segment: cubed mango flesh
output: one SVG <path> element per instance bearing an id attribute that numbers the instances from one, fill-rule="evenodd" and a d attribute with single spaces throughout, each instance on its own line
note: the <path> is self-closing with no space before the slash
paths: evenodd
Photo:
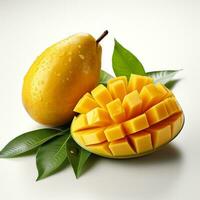
<path id="1" fill-rule="evenodd" d="M 82 138 L 85 145 L 89 145 L 101 143 L 105 141 L 106 141 L 106 139 L 104 131 L 105 128 L 92 128 L 92 129 L 80 131 L 78 134 L 80 134 Z"/>
<path id="2" fill-rule="evenodd" d="M 106 137 L 107 141 L 111 142 L 112 141 L 120 139 L 125 137 L 125 135 L 126 135 L 124 130 L 121 124 L 116 124 L 112 125 L 106 128 L 104 132 Z"/>
<path id="3" fill-rule="evenodd" d="M 74 118 L 74 122 L 75 122 L 73 127 L 72 125 L 72 132 L 79 131 L 84 129 L 89 128 L 86 116 L 86 114 L 80 114 L 80 115 Z"/>
<path id="4" fill-rule="evenodd" d="M 108 85 L 115 82 L 119 80 L 122 80 L 124 83 L 126 87 L 126 89 L 128 84 L 127 77 L 125 76 L 120 76 L 113 78 L 107 81 L 109 82 L 107 83 Z"/>
<path id="5" fill-rule="evenodd" d="M 95 108 L 99 106 L 97 103 L 89 93 L 86 93 L 78 102 L 73 111 L 78 113 L 82 113 L 80 114 L 84 113 L 84 114 Z"/>
<path id="6" fill-rule="evenodd" d="M 109 147 L 111 151 L 114 156 L 128 156 L 134 154 L 135 154 L 135 152 L 131 146 L 126 138 L 122 139 L 121 139 L 110 143 L 109 146 Z"/>
<path id="7" fill-rule="evenodd" d="M 137 90 L 135 90 L 125 96 L 123 100 L 122 105 L 125 110 L 126 114 L 126 118 L 129 119 L 134 117 L 140 114 L 141 114 L 142 110 L 142 100 L 139 96 L 139 94 Z"/>
<path id="8" fill-rule="evenodd" d="M 113 98 L 114 99 L 119 98 L 122 102 L 127 93 L 127 88 L 125 82 L 122 80 L 118 80 L 110 83 L 108 83 L 108 89 L 110 93 Z"/>
<path id="9" fill-rule="evenodd" d="M 107 142 L 106 142 L 99 144 L 95 145 L 91 145 L 87 146 L 88 150 L 92 152 L 98 152 L 99 155 L 104 156 L 108 156 L 108 157 L 112 156 L 112 154 L 109 148 L 109 143 Z"/>
<path id="10" fill-rule="evenodd" d="M 162 93 L 161 101 L 162 100 L 172 96 L 173 94 L 172 93 L 167 87 L 160 83 L 158 83 L 157 82 L 156 87 L 160 92 L 161 93 Z"/>
<path id="11" fill-rule="evenodd" d="M 155 105 L 160 102 L 163 98 L 164 94 L 157 88 L 155 84 L 150 84 L 145 86 L 144 86 L 141 91 L 139 96 L 142 100 L 143 104 L 143 111 L 145 111 L 154 105 Z"/>
<path id="12" fill-rule="evenodd" d="M 91 91 L 91 93 L 93 97 L 96 101 L 101 107 L 106 108 L 106 104 L 112 101 L 112 97 L 110 93 L 106 87 L 103 85 L 101 84 L 99 85 L 94 89 Z"/>
<path id="13" fill-rule="evenodd" d="M 141 131 L 141 132 L 131 135 L 129 137 L 130 140 L 135 147 L 137 153 L 141 153 L 145 152 L 150 151 L 153 149 L 152 143 L 151 134 L 145 131 Z"/>
<path id="14" fill-rule="evenodd" d="M 164 101 L 161 102 L 155 105 L 151 108 L 145 112 L 149 123 L 151 125 L 155 124 L 167 118 L 168 117 L 169 117 L 168 111 L 167 110 L 166 105 Z"/>
<path id="15" fill-rule="evenodd" d="M 158 125 L 160 126 L 155 126 L 148 129 L 147 132 L 150 132 L 152 137 L 152 140 L 154 148 L 160 147 L 161 146 L 169 141 L 171 137 L 171 126 L 169 125 Z"/>
<path id="16" fill-rule="evenodd" d="M 170 97 L 170 98 L 165 99 L 165 103 L 167 111 L 168 112 L 170 116 L 181 111 L 181 107 L 180 109 L 179 105 L 174 97 Z"/>
<path id="17" fill-rule="evenodd" d="M 86 93 L 79 101 L 74 109 L 74 111 L 80 114 L 74 118 L 71 127 L 71 134 L 74 139 L 80 146 L 93 153 L 102 156 L 112 158 L 125 158 L 141 156 L 155 151 L 160 147 L 170 142 L 181 130 L 183 126 L 184 120 L 183 112 L 177 100 L 171 91 L 162 84 L 158 83 L 154 84 L 152 78 L 138 75 L 131 75 L 129 82 L 125 76 L 117 77 L 109 80 L 107 86 L 99 85 L 89 93 Z"/>
<path id="18" fill-rule="evenodd" d="M 170 122 L 171 126 L 172 138 L 174 138 L 178 133 L 181 129 L 182 127 L 183 121 L 184 123 L 184 118 L 182 112 L 181 114 L 175 115 L 170 118 L 172 119 L 169 119 L 171 123 Z"/>
<path id="19" fill-rule="evenodd" d="M 153 79 L 150 77 L 138 75 L 132 74 L 130 77 L 128 85 L 128 92 L 133 92 L 131 91 L 138 90 L 136 91 L 140 92 L 142 88 L 146 85 L 153 83 Z"/>
<path id="20" fill-rule="evenodd" d="M 88 125 L 93 127 L 104 126 L 110 123 L 111 121 L 111 119 L 108 113 L 105 109 L 97 107 L 98 108 L 95 108 L 88 112 L 86 115 Z"/>
<path id="21" fill-rule="evenodd" d="M 184 118 L 182 113 L 178 113 L 174 115 L 173 115 L 162 122 L 160 123 L 166 125 L 171 125 L 171 130 L 172 138 L 174 138 L 178 133 L 181 129 L 182 127 L 183 121 L 184 123 Z"/>
<path id="22" fill-rule="evenodd" d="M 149 127 L 149 125 L 145 114 L 142 114 L 138 116 L 123 123 L 123 126 L 125 130 L 127 135 L 129 135 L 140 131 L 145 129 Z"/>
<path id="23" fill-rule="evenodd" d="M 111 118 L 114 122 L 119 123 L 125 120 L 126 116 L 126 114 L 121 102 L 120 99 L 116 99 L 106 105 L 107 107 L 108 113 L 109 113 Z"/>

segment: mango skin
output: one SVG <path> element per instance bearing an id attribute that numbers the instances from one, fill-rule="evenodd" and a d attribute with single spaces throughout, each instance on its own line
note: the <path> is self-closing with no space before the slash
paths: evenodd
<path id="1" fill-rule="evenodd" d="M 26 110 L 33 119 L 42 124 L 55 126 L 65 124 L 70 121 L 71 121 L 74 115 L 73 109 L 82 95 L 91 90 L 97 85 L 100 76 L 101 60 L 101 47 L 97 44 L 95 39 L 90 34 L 80 33 L 71 36 L 49 47 L 36 59 L 28 71 L 24 78 L 22 93 L 22 98 L 23 104 Z"/>

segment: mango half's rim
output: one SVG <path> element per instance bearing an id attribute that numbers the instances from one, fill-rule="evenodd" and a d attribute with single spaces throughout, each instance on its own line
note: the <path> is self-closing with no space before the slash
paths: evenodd
<path id="1" fill-rule="evenodd" d="M 110 156 L 101 154 L 97 154 L 90 151 L 87 147 L 82 145 L 76 141 L 75 136 L 74 136 L 72 131 L 71 130 L 72 125 L 74 121 L 76 118 L 76 116 L 73 118 L 70 129 L 71 135 L 74 141 L 81 147 L 87 151 L 95 155 L 100 156 L 105 158 L 114 159 L 125 159 L 136 158 L 148 155 L 153 153 L 163 148 L 173 140 L 177 137 L 182 130 L 184 126 L 185 122 L 185 116 L 182 110 L 183 120 L 183 122 L 181 127 L 177 134 L 168 141 L 159 147 L 149 151 L 142 153 L 138 153 L 128 156 Z"/>

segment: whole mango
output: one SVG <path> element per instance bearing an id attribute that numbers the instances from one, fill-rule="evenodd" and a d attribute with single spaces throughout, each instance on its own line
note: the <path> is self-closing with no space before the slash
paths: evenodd
<path id="1" fill-rule="evenodd" d="M 28 71 L 24 78 L 22 96 L 24 107 L 33 119 L 40 123 L 48 125 L 61 125 L 70 121 L 74 115 L 73 109 L 76 104 L 82 95 L 87 92 L 92 90 L 97 84 L 99 80 L 101 64 L 101 47 L 90 34 L 80 33 L 71 36 L 49 47 L 36 59 Z"/>

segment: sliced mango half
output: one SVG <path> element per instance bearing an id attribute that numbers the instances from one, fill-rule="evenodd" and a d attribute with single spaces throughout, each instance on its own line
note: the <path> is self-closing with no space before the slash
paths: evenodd
<path id="1" fill-rule="evenodd" d="M 183 112 L 173 93 L 161 83 L 154 84 L 152 78 L 145 76 L 135 75 L 131 75 L 129 82 L 125 76 L 123 76 L 114 78 L 108 81 L 107 87 L 99 84 L 91 93 L 86 93 L 79 101 L 73 110 L 79 114 L 72 120 L 71 131 L 72 137 L 81 147 L 93 153 L 104 157 L 115 158 L 119 159 L 124 158 L 139 157 L 153 152 L 168 143 L 176 137 L 183 127 L 184 121 L 184 117 Z"/>

